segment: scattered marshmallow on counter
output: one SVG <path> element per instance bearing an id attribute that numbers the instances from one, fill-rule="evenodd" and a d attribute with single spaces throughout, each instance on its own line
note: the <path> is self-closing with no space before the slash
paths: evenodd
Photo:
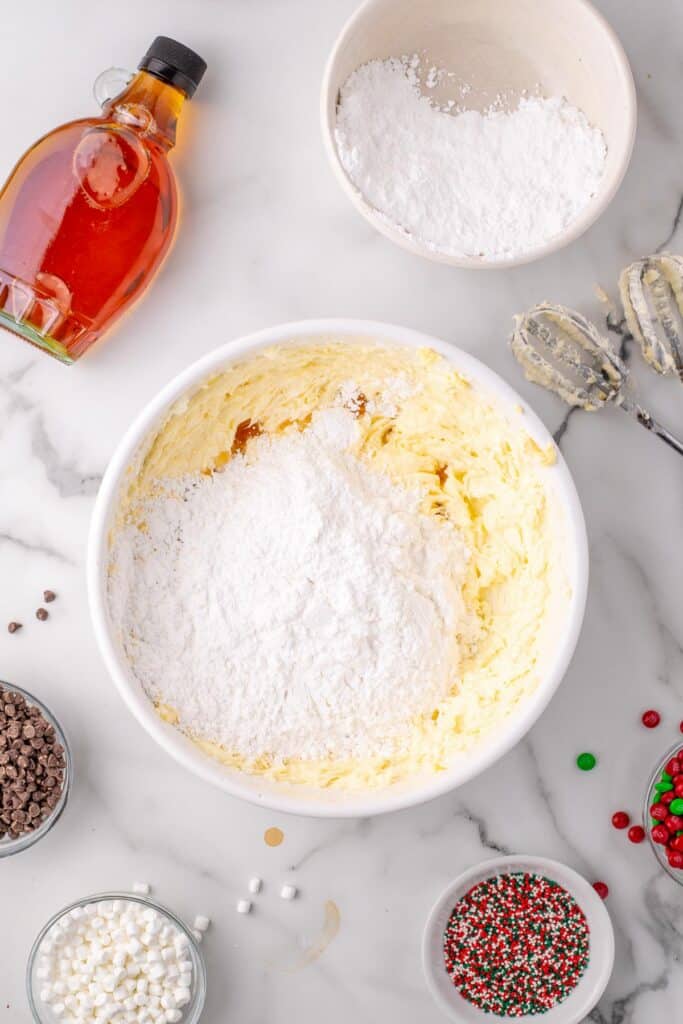
<path id="1" fill-rule="evenodd" d="M 251 901 L 244 899 L 239 899 L 236 904 L 237 913 L 242 914 L 246 914 L 250 913 L 252 906 Z"/>
<path id="2" fill-rule="evenodd" d="M 150 895 L 150 887 L 149 883 L 145 882 L 134 882 L 132 888 L 133 893 L 139 895 Z"/>
<path id="3" fill-rule="evenodd" d="M 262 879 L 255 876 L 250 879 L 248 885 L 249 892 L 252 894 L 257 894 L 261 891 L 262 885 Z"/>
<path id="4" fill-rule="evenodd" d="M 51 1007 L 52 1015 L 64 1024 L 178 1024 L 183 1018 L 182 1008 L 192 1000 L 193 968 L 187 936 L 162 913 L 137 901 L 114 898 L 77 907 L 62 915 L 46 934 L 40 946 L 36 977 L 41 981 L 40 1000 Z"/>
<path id="5" fill-rule="evenodd" d="M 194 921 L 193 928 L 201 932 L 205 932 L 208 928 L 210 924 L 210 919 L 203 915 L 197 915 Z"/>
<path id="6" fill-rule="evenodd" d="M 197 943 L 201 943 L 204 937 L 202 932 L 195 928 L 191 929 L 191 933 L 193 937 Z"/>
<path id="7" fill-rule="evenodd" d="M 282 899 L 287 900 L 293 900 L 297 894 L 297 890 L 296 886 L 289 884 L 284 884 L 281 889 L 280 894 Z"/>

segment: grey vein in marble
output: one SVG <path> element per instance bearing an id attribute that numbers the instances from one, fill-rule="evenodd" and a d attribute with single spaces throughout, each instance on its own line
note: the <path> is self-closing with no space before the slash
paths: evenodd
<path id="1" fill-rule="evenodd" d="M 41 418 L 37 417 L 33 425 L 32 438 L 32 452 L 43 464 L 47 478 L 54 487 L 61 498 L 70 498 L 76 496 L 94 496 L 97 492 L 102 479 L 102 474 L 94 474 L 84 475 L 69 463 L 62 460 L 57 449 L 49 437 Z"/>

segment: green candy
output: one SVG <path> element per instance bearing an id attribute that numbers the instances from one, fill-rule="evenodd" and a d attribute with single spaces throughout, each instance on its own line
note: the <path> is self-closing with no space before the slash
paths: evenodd
<path id="1" fill-rule="evenodd" d="M 679 798 L 675 798 L 669 806 L 670 812 L 672 814 L 679 815 L 683 814 L 683 799 Z"/>
<path id="2" fill-rule="evenodd" d="M 672 780 L 672 776 L 668 773 L 666 771 L 662 771 L 661 776 L 661 781 L 667 782 L 671 782 Z"/>
<path id="3" fill-rule="evenodd" d="M 656 784 L 655 788 L 657 792 L 662 793 L 667 792 L 673 790 L 674 786 L 671 782 L 660 782 Z M 681 807 L 683 810 L 683 800 L 680 800 Z"/>
<path id="4" fill-rule="evenodd" d="M 585 752 L 578 755 L 576 762 L 577 766 L 583 771 L 590 771 L 595 767 L 597 760 L 593 753 Z"/>

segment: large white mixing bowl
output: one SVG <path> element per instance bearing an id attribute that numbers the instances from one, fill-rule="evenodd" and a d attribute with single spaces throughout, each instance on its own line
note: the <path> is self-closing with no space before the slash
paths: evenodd
<path id="1" fill-rule="evenodd" d="M 519 395 L 478 360 L 449 344 L 405 328 L 372 322 L 341 319 L 298 322 L 277 326 L 226 344 L 204 357 L 176 377 L 148 404 L 123 437 L 105 473 L 92 518 L 87 568 L 90 606 L 96 637 L 108 669 L 128 707 L 159 745 L 195 774 L 230 793 L 279 811 L 326 817 L 366 816 L 395 810 L 429 800 L 466 782 L 504 755 L 524 736 L 545 708 L 563 678 L 578 639 L 586 601 L 588 570 L 588 553 L 585 526 L 580 503 L 568 469 L 559 452 L 557 464 L 548 469 L 548 483 L 566 520 L 565 557 L 571 595 L 566 614 L 538 688 L 502 726 L 473 749 L 454 758 L 446 771 L 379 790 L 347 792 L 305 788 L 263 779 L 224 766 L 207 756 L 178 730 L 161 720 L 130 669 L 109 616 L 106 597 L 108 537 L 124 476 L 144 442 L 164 419 L 171 405 L 212 375 L 246 355 L 280 342 L 328 339 L 369 340 L 379 343 L 434 348 L 514 418 L 523 407 L 525 426 L 542 447 L 553 443 L 548 431 Z"/>

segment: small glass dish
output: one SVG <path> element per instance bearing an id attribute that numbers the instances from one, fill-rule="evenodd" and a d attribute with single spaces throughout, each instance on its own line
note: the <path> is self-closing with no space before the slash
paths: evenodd
<path id="1" fill-rule="evenodd" d="M 37 708 L 49 724 L 54 728 L 56 737 L 64 750 L 65 775 L 60 798 L 51 812 L 38 827 L 15 838 L 0 838 L 0 858 L 4 858 L 28 849 L 48 834 L 60 818 L 68 802 L 73 776 L 73 765 L 70 747 L 63 729 L 50 710 L 36 696 L 16 685 L 0 679 L 0 685 L 6 690 L 23 696 L 27 703 Z"/>
<path id="2" fill-rule="evenodd" d="M 659 758 L 649 779 L 644 799 L 642 823 L 647 835 L 648 842 L 661 868 L 680 885 L 683 885 L 683 869 L 672 868 L 665 853 L 666 847 L 661 844 L 655 843 L 651 836 L 652 822 L 650 814 L 650 808 L 656 801 L 657 794 L 655 788 L 666 765 L 679 751 L 683 751 L 683 738 L 671 747 Z"/>
<path id="3" fill-rule="evenodd" d="M 197 1024 L 203 1011 L 207 988 L 206 968 L 203 953 L 188 927 L 169 909 L 148 897 L 119 891 L 94 894 L 71 903 L 54 915 L 43 927 L 33 943 L 27 964 L 26 981 L 28 1002 L 35 1024 L 64 1024 L 64 1019 L 56 1016 L 49 1005 L 40 1000 L 40 989 L 45 983 L 37 977 L 41 946 L 48 933 L 62 917 L 75 909 L 82 909 L 93 903 L 118 900 L 138 904 L 156 911 L 187 938 L 189 955 L 192 962 L 192 981 L 190 1002 L 183 1007 L 180 1024 Z"/>

